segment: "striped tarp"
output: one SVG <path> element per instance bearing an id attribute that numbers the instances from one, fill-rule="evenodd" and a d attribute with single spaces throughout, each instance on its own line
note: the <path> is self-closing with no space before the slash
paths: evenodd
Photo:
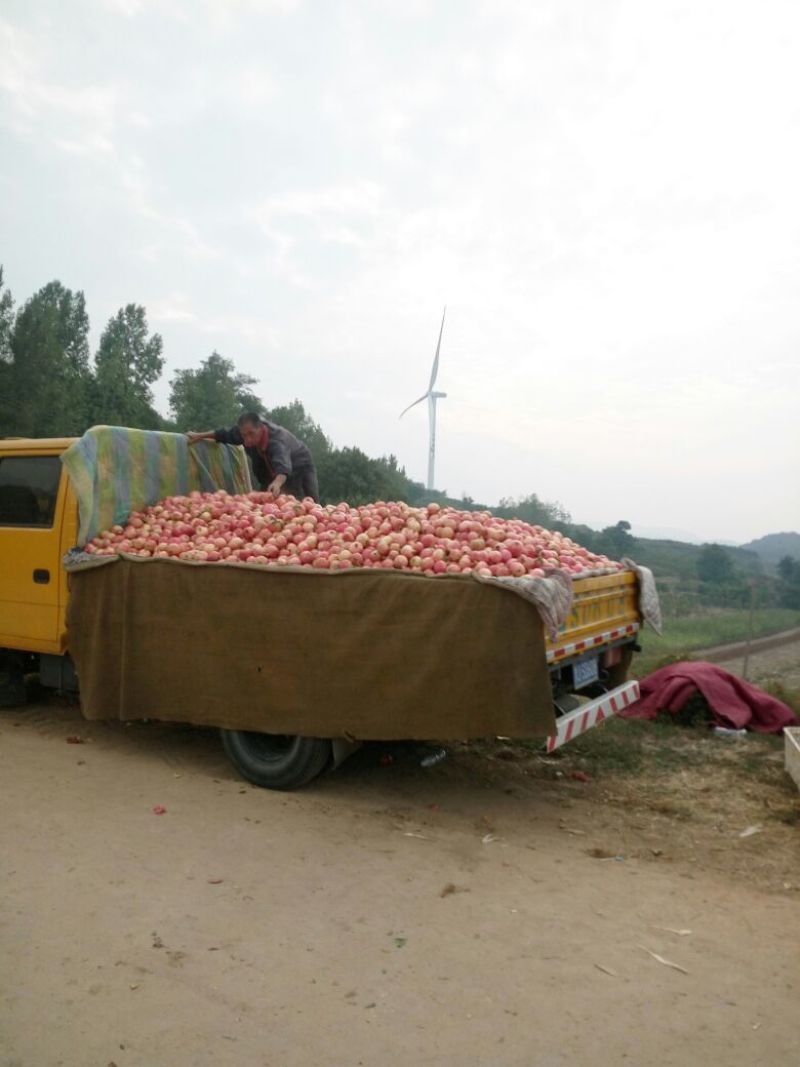
<path id="1" fill-rule="evenodd" d="M 184 434 L 97 425 L 89 430 L 63 454 L 62 459 L 76 491 L 79 505 L 79 543 L 83 545 L 101 531 L 126 521 L 131 511 L 141 509 L 172 495 L 184 495 L 194 490 L 209 491 L 224 489 L 232 493 L 251 492 L 250 472 L 244 449 L 203 441 L 190 447 Z"/>

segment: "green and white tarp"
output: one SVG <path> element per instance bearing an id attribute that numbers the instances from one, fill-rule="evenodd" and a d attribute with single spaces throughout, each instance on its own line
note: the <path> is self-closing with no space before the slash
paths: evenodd
<path id="1" fill-rule="evenodd" d="M 79 506 L 79 544 L 84 545 L 101 531 L 126 521 L 131 512 L 154 504 L 170 495 L 185 495 L 193 491 L 211 492 L 222 489 L 232 493 L 248 493 L 252 487 L 246 454 L 242 448 L 203 441 L 191 446 L 184 434 L 97 425 L 89 430 L 63 454 L 62 461 L 76 490 Z"/>

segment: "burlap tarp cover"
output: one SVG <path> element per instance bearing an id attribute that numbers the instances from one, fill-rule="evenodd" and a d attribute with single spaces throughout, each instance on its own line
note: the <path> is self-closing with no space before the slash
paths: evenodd
<path id="1" fill-rule="evenodd" d="M 252 567 L 119 558 L 69 571 L 68 640 L 79 678 L 83 712 L 88 719 L 153 719 L 243 730 L 356 739 L 453 739 L 490 736 L 545 737 L 555 729 L 541 618 L 533 605 L 515 593 L 459 575 L 430 578 L 387 571 L 358 570 L 342 572 L 260 570 Z"/>

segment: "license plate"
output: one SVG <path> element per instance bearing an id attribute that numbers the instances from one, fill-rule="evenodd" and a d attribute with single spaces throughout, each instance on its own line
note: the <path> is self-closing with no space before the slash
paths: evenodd
<path id="1" fill-rule="evenodd" d="M 575 689 L 580 689 L 597 680 L 599 676 L 598 667 L 598 660 L 596 656 L 592 658 L 583 660 L 574 663 L 572 667 L 573 671 L 573 683 Z"/>

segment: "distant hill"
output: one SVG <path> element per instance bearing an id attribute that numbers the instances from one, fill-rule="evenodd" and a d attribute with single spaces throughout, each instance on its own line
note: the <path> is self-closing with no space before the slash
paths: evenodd
<path id="1" fill-rule="evenodd" d="M 697 562 L 704 546 L 674 540 L 638 538 L 631 550 L 631 556 L 637 563 L 651 568 L 657 578 L 668 576 L 681 579 L 695 579 L 697 570 Z M 745 546 L 739 547 L 725 547 L 736 566 L 749 575 L 757 575 L 763 573 L 763 560 L 755 553 Z"/>
<path id="2" fill-rule="evenodd" d="M 783 558 L 788 555 L 800 561 L 800 533 L 794 532 L 783 532 L 766 535 L 739 547 L 756 553 L 761 559 L 772 564 L 776 564 Z"/>

